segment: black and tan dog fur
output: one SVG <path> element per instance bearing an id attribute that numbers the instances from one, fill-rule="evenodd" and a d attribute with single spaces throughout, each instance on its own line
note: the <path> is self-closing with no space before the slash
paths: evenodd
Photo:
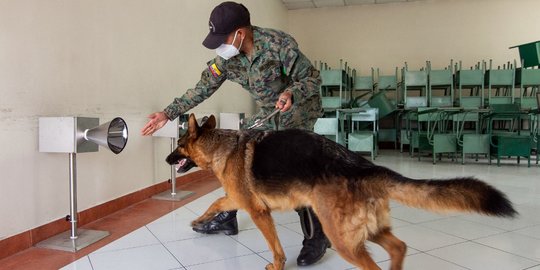
<path id="1" fill-rule="evenodd" d="M 188 132 L 178 140 L 178 149 L 167 157 L 167 163 L 174 164 L 183 159 L 193 163 L 202 168 L 212 170 L 220 181 L 227 195 L 215 201 L 204 214 L 193 222 L 193 226 L 206 222 L 222 211 L 240 209 L 246 210 L 264 236 L 273 254 L 274 261 L 265 268 L 269 270 L 282 270 L 286 259 L 270 213 L 274 210 L 292 210 L 300 207 L 311 206 L 319 218 L 325 233 L 338 253 L 349 262 L 364 270 L 379 269 L 366 250 L 365 241 L 369 240 L 382 246 L 390 254 L 392 270 L 401 269 L 407 245 L 391 233 L 389 200 L 393 199 L 405 205 L 441 212 L 450 211 L 464 211 L 504 217 L 511 217 L 517 214 L 505 195 L 489 185 L 474 178 L 458 178 L 446 180 L 413 180 L 388 169 L 374 164 L 355 153 L 334 142 L 316 134 L 302 130 L 262 131 L 249 130 L 239 131 L 215 129 L 216 121 L 212 115 L 200 128 L 194 116 L 190 115 Z"/>

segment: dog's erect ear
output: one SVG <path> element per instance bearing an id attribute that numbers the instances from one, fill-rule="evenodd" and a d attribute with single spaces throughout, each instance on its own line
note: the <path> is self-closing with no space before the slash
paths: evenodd
<path id="1" fill-rule="evenodd" d="M 196 138 L 198 134 L 199 127 L 196 119 L 194 113 L 190 114 L 188 124 L 188 131 L 189 137 L 194 138 Z"/>
<path id="2" fill-rule="evenodd" d="M 203 124 L 201 128 L 204 129 L 214 129 L 216 126 L 216 119 L 214 115 L 211 115 Z"/>

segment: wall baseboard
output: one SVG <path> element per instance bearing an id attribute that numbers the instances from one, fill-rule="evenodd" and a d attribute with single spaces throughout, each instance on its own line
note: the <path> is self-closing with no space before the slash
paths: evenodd
<path id="1" fill-rule="evenodd" d="M 113 213 L 145 200 L 155 195 L 165 191 L 171 188 L 170 180 L 168 180 L 131 193 L 104 203 L 82 211 L 78 213 L 79 220 L 78 225 L 79 227 L 105 217 Z M 42 241 L 65 231 L 70 230 L 70 223 L 65 220 L 65 217 L 51 222 L 7 238 L 0 240 L 0 260 L 8 257 L 29 248 Z M 200 170 L 177 178 L 177 186 L 196 180 L 203 180 L 207 178 L 215 177 L 211 171 L 205 170 Z"/>

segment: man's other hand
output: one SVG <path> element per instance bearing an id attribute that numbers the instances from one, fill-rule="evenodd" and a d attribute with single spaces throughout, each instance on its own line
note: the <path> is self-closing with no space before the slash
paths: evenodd
<path id="1" fill-rule="evenodd" d="M 275 107 L 280 109 L 281 112 L 285 112 L 289 110 L 292 105 L 292 93 L 288 91 L 284 91 L 286 92 L 281 93 L 276 103 Z"/>

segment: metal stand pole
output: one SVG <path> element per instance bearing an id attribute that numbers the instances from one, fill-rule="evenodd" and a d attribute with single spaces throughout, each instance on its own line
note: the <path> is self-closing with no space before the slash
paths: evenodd
<path id="1" fill-rule="evenodd" d="M 154 197 L 151 198 L 160 200 L 179 201 L 195 194 L 194 192 L 190 191 L 180 191 L 182 190 L 177 191 L 176 188 L 176 169 L 174 165 L 172 165 L 171 168 L 171 179 L 170 177 L 171 185 L 171 191 L 166 191 L 159 194 L 152 196 Z M 175 151 L 176 149 L 176 138 L 171 137 L 171 152 Z"/>
<path id="2" fill-rule="evenodd" d="M 70 215 L 68 216 L 68 220 L 71 224 L 71 230 L 58 234 L 37 244 L 36 247 L 48 248 L 52 249 L 75 252 L 91 244 L 96 242 L 109 235 L 109 232 L 104 231 L 77 229 L 77 225 L 78 221 L 77 216 L 77 187 L 76 153 L 69 153 L 69 178 L 70 200 Z"/>
<path id="3" fill-rule="evenodd" d="M 173 197 L 177 194 L 176 191 L 176 171 L 175 166 L 170 165 L 172 166 L 170 166 L 171 178 L 171 186 L 172 184 L 171 191 L 171 196 L 173 196 Z M 175 140 L 176 142 L 175 138 L 171 138 L 171 153 L 176 150 L 175 144 L 176 145 Z"/>
<path id="4" fill-rule="evenodd" d="M 77 189 L 76 180 L 77 176 L 76 165 L 76 153 L 69 153 L 69 177 L 70 199 L 70 213 L 69 220 L 71 224 L 71 232 L 70 239 L 78 239 L 77 230 Z"/>

